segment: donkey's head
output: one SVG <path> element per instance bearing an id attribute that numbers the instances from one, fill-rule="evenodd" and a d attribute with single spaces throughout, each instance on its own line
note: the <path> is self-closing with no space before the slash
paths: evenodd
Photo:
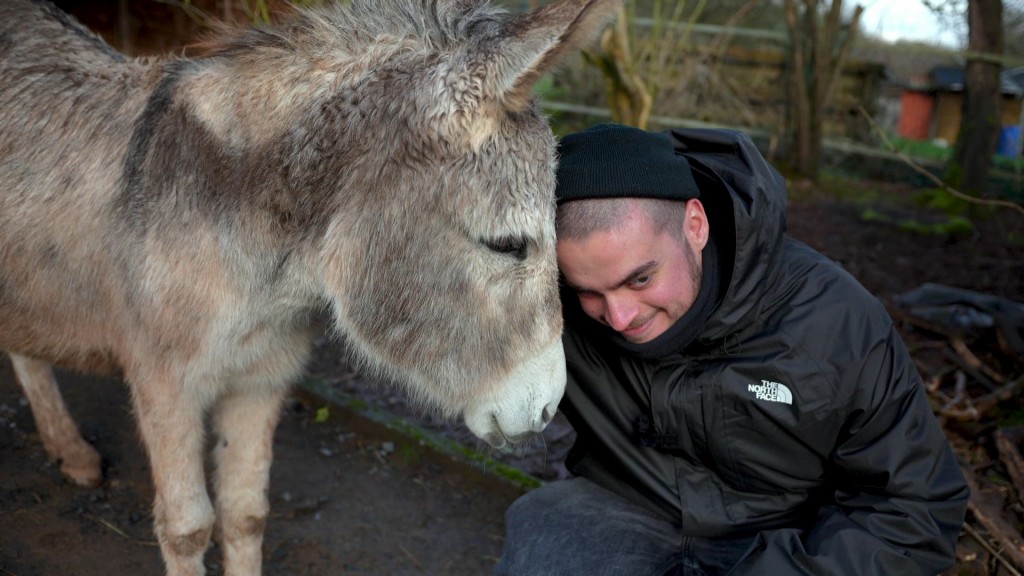
<path id="1" fill-rule="evenodd" d="M 502 20 L 495 11 L 467 1 L 439 2 L 395 2 L 403 7 L 385 24 L 391 37 L 377 37 L 356 60 L 372 60 L 367 69 L 346 78 L 327 111 L 345 132 L 339 144 L 360 149 L 343 170 L 351 171 L 323 251 L 329 267 L 326 279 L 339 329 L 372 365 L 407 385 L 414 395 L 451 413 L 461 412 L 469 428 L 494 446 L 543 429 L 555 412 L 565 384 L 554 233 L 554 137 L 529 97 L 534 83 L 579 34 L 589 34 L 609 8 L 597 2 L 567 2 L 511 20 Z M 370 10 L 379 15 L 384 6 L 376 2 Z"/>
<path id="2" fill-rule="evenodd" d="M 614 9 L 616 0 L 564 0 L 514 18 L 471 0 L 367 0 L 344 7 L 305 13 L 279 27 L 263 29 L 238 42 L 263 48 L 248 64 L 235 49 L 235 78 L 246 77 L 254 67 L 273 66 L 274 74 L 263 91 L 233 88 L 232 99 L 250 101 L 276 94 L 264 117 L 240 124 L 254 126 L 264 135 L 281 134 L 287 187 L 300 197 L 292 202 L 286 193 L 273 201 L 290 204 L 286 212 L 300 223 L 320 219 L 319 261 L 323 267 L 322 286 L 333 308 L 337 328 L 367 368 L 405 385 L 415 397 L 452 415 L 461 413 L 474 433 L 495 446 L 542 429 L 554 414 L 565 384 L 554 233 L 554 137 L 531 98 L 532 86 L 562 55 L 593 35 Z M 302 113 L 274 115 L 273 110 L 289 110 L 302 100 Z M 231 46 L 220 48 L 221 56 L 233 53 Z"/>

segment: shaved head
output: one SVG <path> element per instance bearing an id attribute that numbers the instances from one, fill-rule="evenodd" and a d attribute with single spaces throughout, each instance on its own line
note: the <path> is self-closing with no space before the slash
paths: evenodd
<path id="1" fill-rule="evenodd" d="M 622 198 L 604 198 L 580 200 L 565 202 L 559 205 L 556 220 L 556 235 L 558 239 L 582 240 L 597 232 L 614 230 L 625 222 L 633 210 L 638 208 L 643 211 L 656 233 L 660 233 L 669 230 L 675 238 L 681 238 L 685 213 L 685 201 L 643 198 L 620 197 Z"/>

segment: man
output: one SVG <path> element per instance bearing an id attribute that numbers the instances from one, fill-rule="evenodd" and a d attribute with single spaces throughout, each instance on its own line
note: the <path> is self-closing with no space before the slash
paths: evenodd
<path id="1" fill-rule="evenodd" d="M 495 573 L 515 575 L 812 574 L 933 574 L 951 566 L 969 495 L 964 478 L 928 403 L 915 367 L 883 306 L 839 266 L 785 234 L 786 184 L 742 133 L 716 130 L 677 130 L 657 134 L 617 125 L 602 125 L 562 139 L 558 175 L 558 260 L 564 283 L 565 342 L 569 382 L 561 407 L 579 435 L 566 463 L 576 477 L 547 485 L 525 495 L 508 510 L 505 551 Z"/>

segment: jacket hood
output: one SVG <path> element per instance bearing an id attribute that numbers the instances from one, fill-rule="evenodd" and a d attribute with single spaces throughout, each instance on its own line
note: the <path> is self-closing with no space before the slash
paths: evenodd
<path id="1" fill-rule="evenodd" d="M 700 198 L 708 214 L 712 234 L 719 246 L 723 289 L 720 303 L 705 325 L 700 338 L 705 341 L 718 341 L 750 324 L 750 318 L 765 307 L 764 297 L 779 266 L 786 228 L 787 193 L 784 179 L 763 157 L 747 134 L 738 131 L 714 129 L 674 129 L 666 132 L 671 137 L 677 153 L 687 158 L 701 192 Z"/>

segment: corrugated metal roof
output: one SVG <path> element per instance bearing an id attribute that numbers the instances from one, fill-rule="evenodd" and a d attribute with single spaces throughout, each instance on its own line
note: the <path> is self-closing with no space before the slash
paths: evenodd
<path id="1" fill-rule="evenodd" d="M 929 76 L 931 83 L 931 88 L 952 91 L 960 91 L 964 90 L 965 67 L 938 66 L 931 69 Z M 1004 95 L 1024 96 L 1024 67 L 1003 71 L 1001 75 L 1001 90 Z"/>

